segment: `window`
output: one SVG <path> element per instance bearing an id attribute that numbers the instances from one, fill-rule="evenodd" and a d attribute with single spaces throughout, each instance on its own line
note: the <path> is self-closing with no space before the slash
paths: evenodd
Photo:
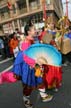
<path id="1" fill-rule="evenodd" d="M 17 9 L 16 10 L 15 5 L 12 5 L 13 9 L 13 13 L 15 14 Z"/>
<path id="2" fill-rule="evenodd" d="M 26 0 L 20 0 L 18 1 L 17 2 L 18 7 L 21 11 L 22 8 L 26 8 Z"/>
<path id="3" fill-rule="evenodd" d="M 50 0 L 46 0 L 46 4 L 49 5 L 50 4 Z"/>

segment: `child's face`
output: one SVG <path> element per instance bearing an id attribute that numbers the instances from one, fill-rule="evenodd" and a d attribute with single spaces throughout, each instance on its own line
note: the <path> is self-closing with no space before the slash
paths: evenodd
<path id="1" fill-rule="evenodd" d="M 51 22 L 50 27 L 53 31 L 54 27 L 54 24 L 52 23 Z"/>
<path id="2" fill-rule="evenodd" d="M 17 38 L 15 33 L 14 35 L 14 39 L 16 39 Z"/>
<path id="3" fill-rule="evenodd" d="M 36 30 L 34 26 L 33 25 L 30 29 L 29 33 L 33 38 L 36 34 Z"/>

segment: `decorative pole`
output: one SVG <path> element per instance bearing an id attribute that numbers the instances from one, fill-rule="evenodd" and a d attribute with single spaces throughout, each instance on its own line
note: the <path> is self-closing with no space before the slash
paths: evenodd
<path id="1" fill-rule="evenodd" d="M 69 23 L 68 17 L 69 19 L 68 9 L 68 5 L 69 1 L 67 0 L 66 1 L 66 14 L 67 18 L 66 22 L 67 26 L 71 25 Z"/>
<path id="2" fill-rule="evenodd" d="M 66 0 L 66 15 L 68 18 L 68 0 Z"/>

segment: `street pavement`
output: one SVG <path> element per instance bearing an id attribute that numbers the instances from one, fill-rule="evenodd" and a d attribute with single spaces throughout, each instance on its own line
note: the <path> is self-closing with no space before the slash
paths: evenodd
<path id="1" fill-rule="evenodd" d="M 56 92 L 52 90 L 47 90 L 47 93 L 49 93 L 53 95 L 54 96 L 52 101 L 43 103 L 41 100 L 40 95 L 39 97 L 39 92 L 37 90 L 33 91 L 31 95 L 31 99 L 33 103 L 34 107 L 32 108 L 71 108 L 71 65 L 65 67 L 64 66 L 62 67 L 63 71 L 63 82 L 62 87 L 58 90 L 60 91 Z M 0 85 L 0 108 L 25 108 L 24 105 L 22 97 L 23 97 L 22 92 L 22 86 L 20 81 L 16 82 L 18 83 L 14 83 L 10 84 L 6 83 L 2 85 Z M 3 72 L 5 70 L 9 70 L 7 69 L 11 70 L 11 67 L 13 63 L 13 61 L 11 58 L 10 60 L 0 61 L 0 72 Z"/>

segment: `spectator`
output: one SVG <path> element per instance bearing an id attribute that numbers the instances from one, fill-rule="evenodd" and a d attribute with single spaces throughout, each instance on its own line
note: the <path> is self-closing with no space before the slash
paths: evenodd
<path id="1" fill-rule="evenodd" d="M 8 42 L 8 40 L 9 42 L 8 37 L 5 36 L 4 38 L 3 36 L 4 42 L 5 49 L 4 47 L 5 51 L 5 53 L 6 57 L 10 57 L 10 54 Z"/>
<path id="2" fill-rule="evenodd" d="M 4 48 L 4 44 L 3 39 L 0 38 L 0 52 L 2 56 L 3 60 L 5 57 Z"/>
<path id="3" fill-rule="evenodd" d="M 16 57 L 18 53 L 19 49 L 18 48 L 18 40 L 16 34 L 17 33 L 13 33 L 13 37 L 10 42 L 10 45 L 13 51 L 14 57 Z"/>

